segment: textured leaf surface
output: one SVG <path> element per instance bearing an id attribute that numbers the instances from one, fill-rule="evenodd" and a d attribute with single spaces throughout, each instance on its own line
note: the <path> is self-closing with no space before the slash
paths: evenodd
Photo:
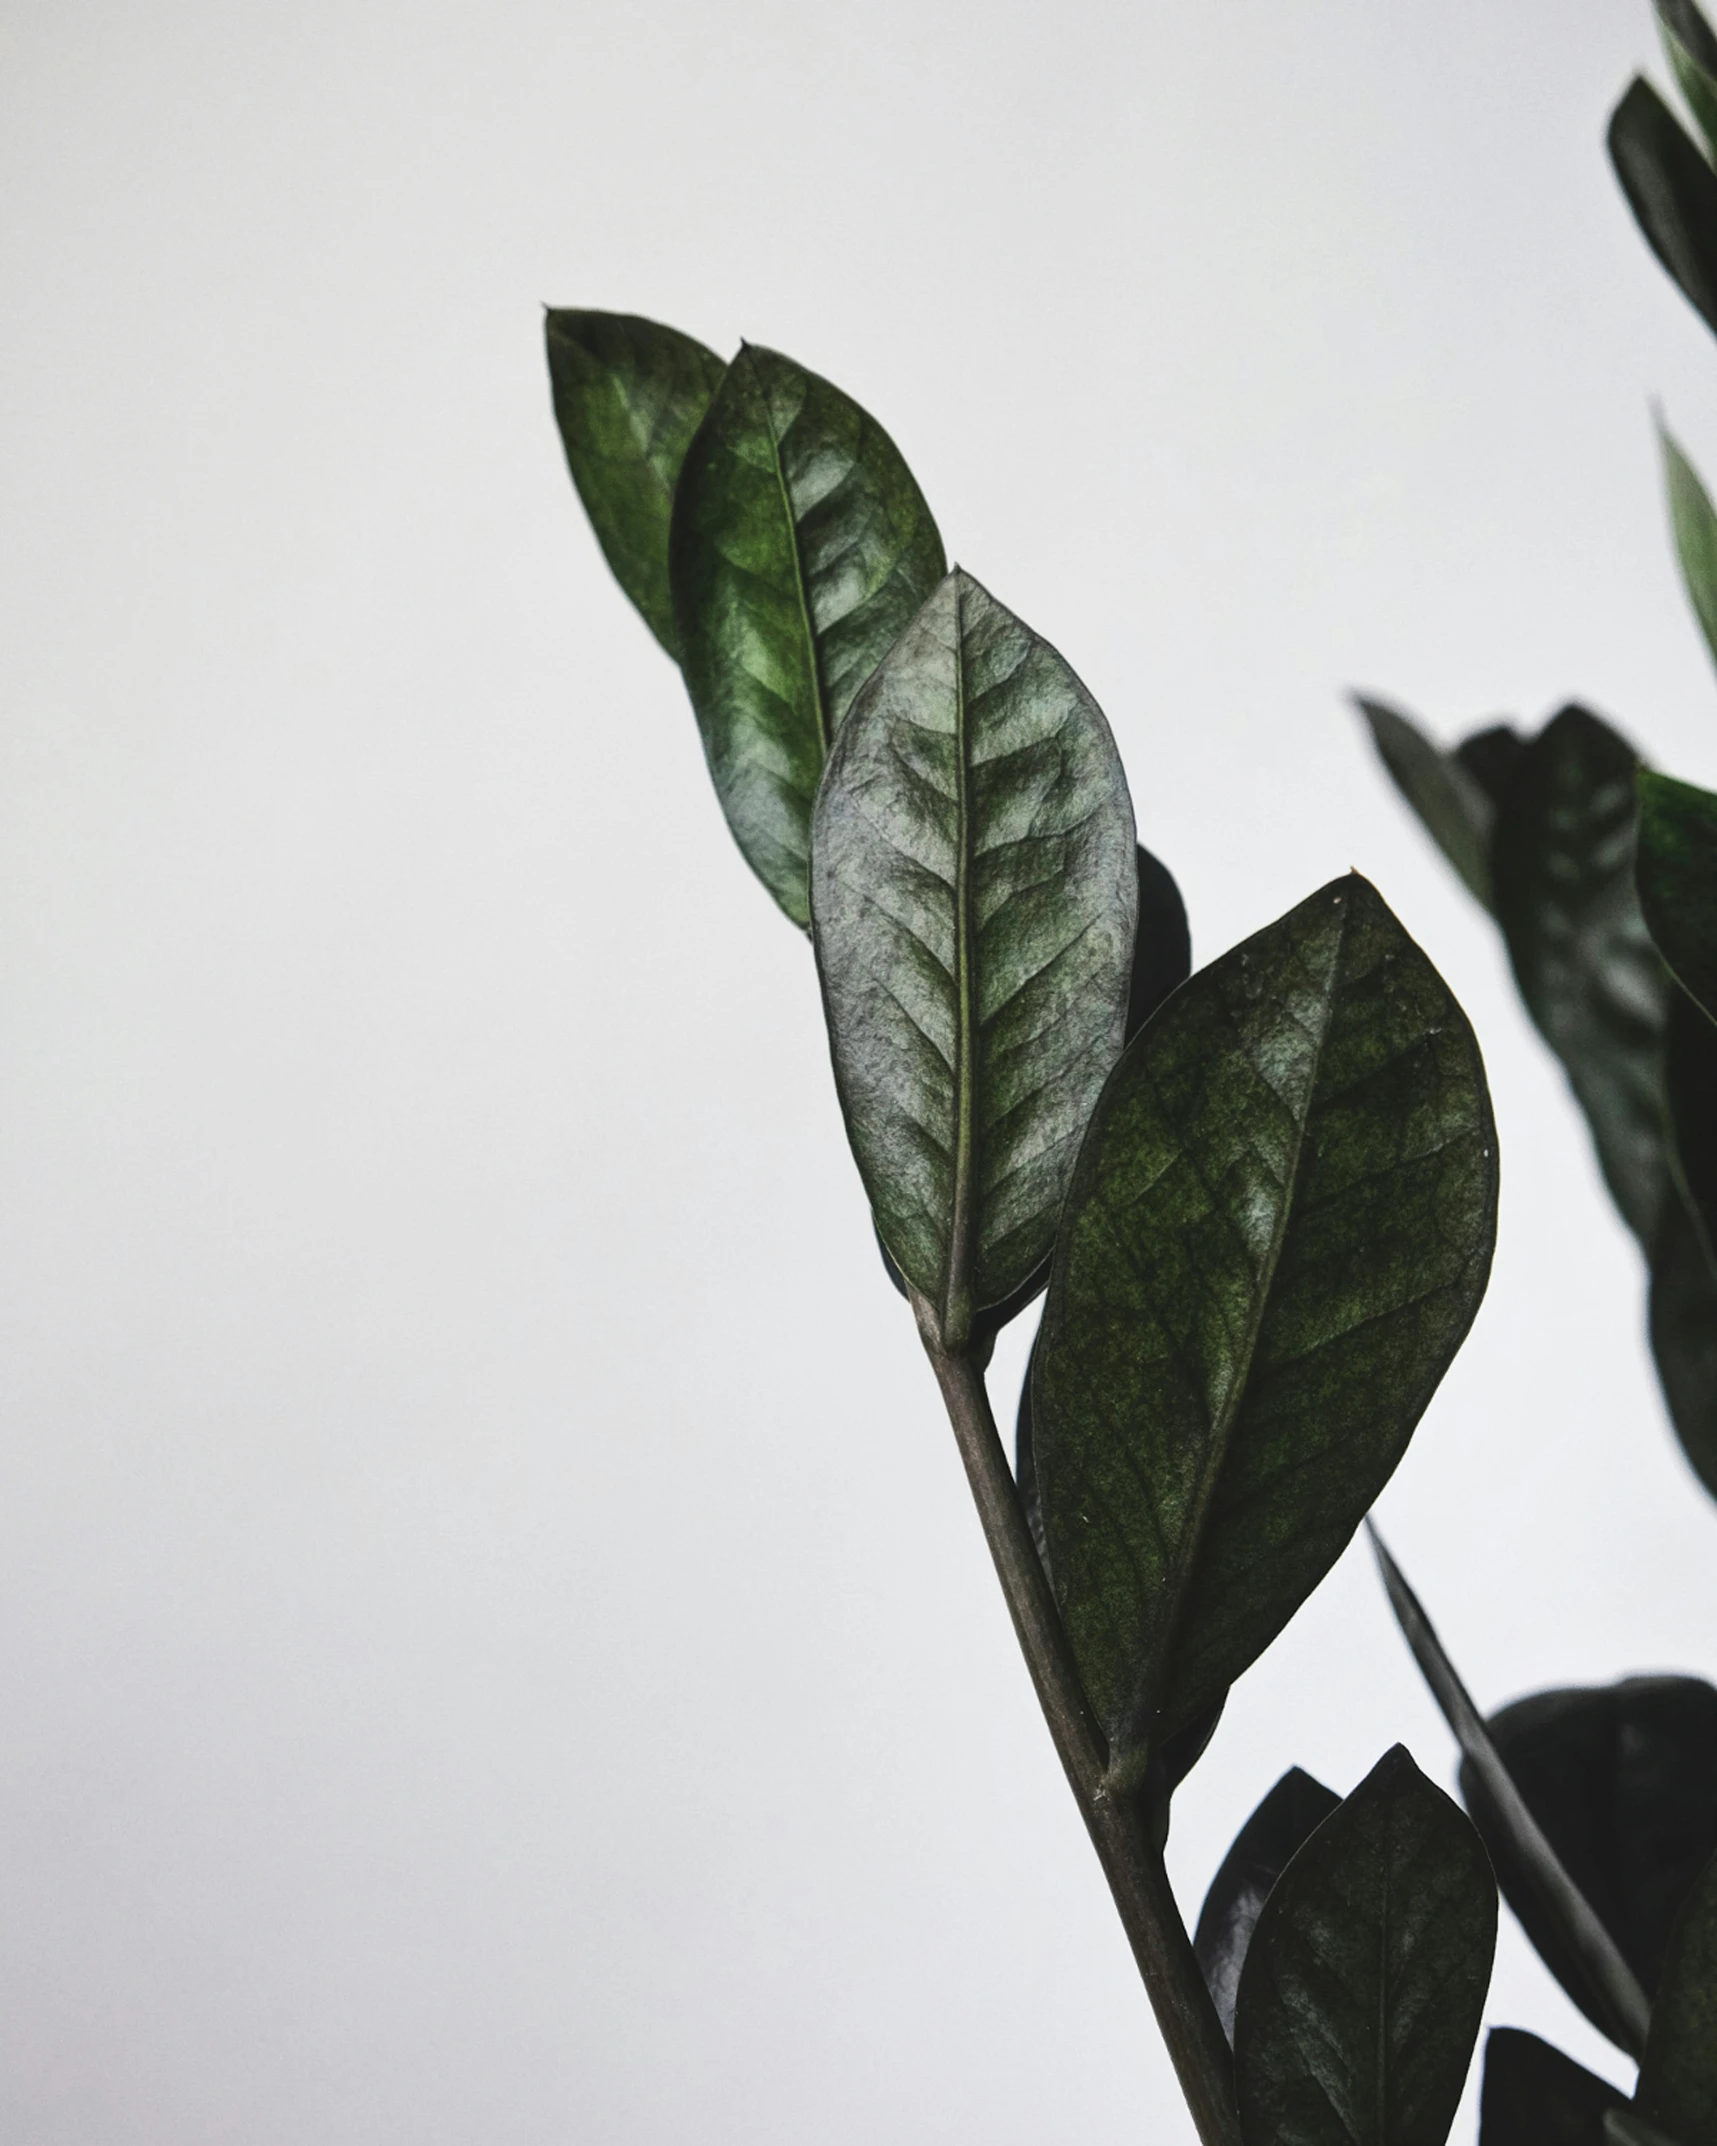
<path id="1" fill-rule="evenodd" d="M 1233 1843 L 1207 1892 L 1194 1937 L 1194 1951 L 1229 2041 L 1233 2042 L 1235 2006 L 1246 1953 L 1268 1896 L 1290 1861 L 1318 1825 L 1339 1807 L 1341 1798 L 1296 1766 L 1285 1773 L 1251 1815 Z"/>
<path id="2" fill-rule="evenodd" d="M 1701 129 L 1708 146 L 1717 145 L 1717 36 L 1693 0 L 1657 0 L 1657 13 L 1662 40 L 1678 84 Z"/>
<path id="3" fill-rule="evenodd" d="M 1596 1910 L 1575 1881 L 1514 1778 L 1421 1605 L 1372 1526 L 1372 1544 L 1392 1607 L 1416 1661 L 1462 1750 L 1469 1776 L 1482 1780 L 1492 1841 L 1500 1844 L 1538 1911 L 1539 1925 L 1554 1932 L 1560 1954 L 1572 1962 L 1595 2008 L 1589 2016 L 1633 2055 L 1643 2049 L 1649 2014 L 1647 1995 Z"/>
<path id="4" fill-rule="evenodd" d="M 1367 722 L 1376 749 L 1401 794 L 1479 901 L 1491 908 L 1492 896 L 1489 852 L 1496 807 L 1485 786 L 1456 755 L 1445 753 L 1397 710 L 1381 702 L 1356 696 L 1356 705 Z"/>
<path id="5" fill-rule="evenodd" d="M 1481 2096 L 1479 2146 L 1605 2146 L 1605 2113 L 1627 2101 L 1623 2092 L 1534 2035 L 1519 2029 L 1495 2028 L 1486 2039 Z"/>
<path id="6" fill-rule="evenodd" d="M 1059 1229 L 1034 1378 L 1036 1458 L 1054 1585 L 1089 1694 L 1118 1759 L 1142 1763 L 1149 1743 L 1174 1732 L 1253 1661 L 1332 1564 L 1393 1469 L 1476 1310 L 1487 1277 L 1495 1224 L 1496 1144 L 1477 1044 L 1448 988 L 1366 880 L 1338 880 L 1190 980 L 1165 1005 L 1116 1067 L 1087 1134 Z"/>
<path id="7" fill-rule="evenodd" d="M 1615 171 L 1641 230 L 1658 259 L 1707 323 L 1717 330 L 1717 174 L 1664 101 L 1643 78 L 1636 78 L 1612 113 L 1607 143 Z"/>
<path id="8" fill-rule="evenodd" d="M 1541 1692 L 1502 1709 L 1487 1723 L 1492 1739 L 1518 1789 L 1576 1885 L 1598 1915 L 1649 1998 L 1659 1985 L 1672 1923 L 1717 1844 L 1717 1690 L 1695 1677 L 1631 1678 L 1609 1687 Z M 1557 1923 L 1544 1910 L 1492 1798 L 1469 1761 L 1461 1769 L 1461 1791 L 1489 1852 L 1504 1895 L 1548 1967 L 1600 2031 L 1611 2032 L 1601 1993 L 1595 1993 Z"/>
<path id="9" fill-rule="evenodd" d="M 1481 1844 L 1468 1821 L 1397 1745 L 1307 1841 L 1274 1889 L 1257 1923 L 1241 1980 L 1234 2041 L 1242 2136 L 1247 2146 L 1443 2146 L 1460 2097 L 1478 2030 L 1495 1945 L 1496 1895 Z"/>
<path id="10" fill-rule="evenodd" d="M 936 589 L 855 704 L 838 738 L 817 803 L 813 851 L 816 948 L 838 1089 L 854 1152 L 883 1241 L 907 1279 L 936 1307 L 945 1342 L 962 1345 L 977 1314 L 1008 1299 L 1045 1257 L 1084 1125 L 1122 1041 L 1138 913 L 1133 813 L 1114 743 L 1099 708 L 1058 654 L 959 569 Z"/>
<path id="11" fill-rule="evenodd" d="M 1671 436 L 1659 428 L 1672 528 L 1684 584 L 1709 650 L 1717 660 L 1717 514 L 1700 479 Z"/>
<path id="12" fill-rule="evenodd" d="M 732 363 L 686 456 L 675 503 L 669 559 L 681 660 L 718 796 L 742 853 L 788 915 L 803 925 L 809 918 L 807 882 L 810 811 L 829 747 L 857 692 L 944 574 L 942 542 L 918 486 L 885 431 L 842 391 L 777 353 L 746 345 Z"/>
<path id="13" fill-rule="evenodd" d="M 1622 1214 L 1649 1253 L 1669 1188 L 1661 1063 L 1669 984 L 1641 917 L 1634 885 L 1636 754 L 1612 728 L 1581 707 L 1567 707 L 1526 746 L 1504 797 L 1492 850 L 1497 906 L 1520 991 L 1536 1024 L 1560 1059 L 1589 1123 L 1605 1179 Z"/>
<path id="14" fill-rule="evenodd" d="M 1702 1871 L 1672 1930 L 1635 2097 L 1640 2114 L 1684 2146 L 1717 2146 L 1717 1862 L 1711 1862 Z"/>
<path id="15" fill-rule="evenodd" d="M 1638 892 L 1646 926 L 1660 953 L 1681 983 L 1712 1019 L 1717 1021 L 1717 794 L 1641 769 L 1638 778 L 1640 816 L 1637 867 Z"/>
<path id="16" fill-rule="evenodd" d="M 678 654 L 668 570 L 669 527 L 674 491 L 685 453 L 726 370 L 723 360 L 696 340 L 674 329 L 634 316 L 553 308 L 546 315 L 545 332 L 555 415 L 573 480 L 609 567 L 666 652 Z"/>

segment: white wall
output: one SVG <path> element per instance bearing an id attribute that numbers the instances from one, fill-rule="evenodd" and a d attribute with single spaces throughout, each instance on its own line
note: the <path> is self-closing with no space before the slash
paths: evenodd
<path id="1" fill-rule="evenodd" d="M 894 431 L 960 559 L 1069 654 L 1115 722 L 1146 837 L 1179 872 L 1206 959 L 1351 864 L 1372 874 L 1457 987 L 1487 1048 L 1505 1149 L 1503 1238 L 1488 1306 L 1382 1507 L 1385 1526 L 1483 1700 L 1655 1666 L 1717 1671 L 1717 1518 L 1676 1457 L 1642 1348 L 1640 1279 L 1561 1083 L 1515 1005 L 1494 938 L 1369 763 L 1341 688 L 1393 690 L 1445 731 L 1583 693 L 1678 773 L 1717 781 L 1717 690 L 1673 579 L 1647 397 L 1717 474 L 1714 348 L 1637 240 L 1600 152 L 1608 105 L 1653 48 L 1645 0 L 1247 0 L 1247 5 L 763 0 L 235 7 L 8 0 L 0 30 L 0 2132 L 20 2146 L 1040 2146 L 1046 2138 L 1191 2136 L 1106 1898 L 1032 1704 L 910 1324 L 880 1279 L 831 1093 L 807 953 L 746 873 L 720 824 L 678 681 L 607 578 L 559 463 L 540 356 L 540 301 L 647 311 L 727 348 L 745 333 L 836 377 Z M 1443 1780 L 1452 1754 L 1357 1550 L 1243 1685 L 1177 1816 L 1171 1864 L 1192 1910 L 1234 1827 L 1290 1761 L 1345 1789 L 1399 1736 Z M 1491 2012 L 1607 2062 L 1506 1921 Z"/>

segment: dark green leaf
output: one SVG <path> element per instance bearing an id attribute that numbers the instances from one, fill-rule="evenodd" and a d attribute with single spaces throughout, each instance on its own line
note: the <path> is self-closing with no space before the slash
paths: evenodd
<path id="1" fill-rule="evenodd" d="M 1717 2146 L 1717 1863 L 1714 1859 L 1701 1872 L 1671 1932 L 1636 2095 L 1640 2115 L 1672 2136 L 1679 2146 Z"/>
<path id="2" fill-rule="evenodd" d="M 1670 1119 L 1681 1176 L 1692 1212 L 1704 1230 L 1707 1246 L 1717 1244 L 1717 1027 L 1683 990 L 1677 988 L 1671 996 L 1666 1043 L 1666 1078 Z"/>
<path id="3" fill-rule="evenodd" d="M 1472 734 L 1456 747 L 1453 756 L 1462 768 L 1478 782 L 1494 807 L 1499 806 L 1527 742 L 1512 725 L 1500 722 Z"/>
<path id="4" fill-rule="evenodd" d="M 1486 787 L 1457 756 L 1444 753 L 1400 712 L 1379 701 L 1355 695 L 1355 703 L 1368 724 L 1376 749 L 1400 792 L 1477 898 L 1488 908 L 1492 903 L 1489 849 L 1496 809 Z"/>
<path id="5" fill-rule="evenodd" d="M 1656 0 L 1659 26 L 1664 46 L 1679 85 L 1710 147 L 1717 146 L 1717 37 L 1693 0 Z"/>
<path id="6" fill-rule="evenodd" d="M 1717 1021 L 1717 794 L 1641 769 L 1639 775 L 1638 894 L 1646 925 L 1661 955 L 1684 987 L 1712 1018 Z"/>
<path id="7" fill-rule="evenodd" d="M 1685 587 L 1709 649 L 1717 659 L 1717 514 L 1700 479 L 1669 433 L 1660 426 L 1660 438 L 1674 539 Z"/>
<path id="8" fill-rule="evenodd" d="M 1695 1677 L 1632 1678 L 1606 1688 L 1550 1691 L 1500 1709 L 1487 1726 L 1509 1774 L 1575 1883 L 1596 1912 L 1648 1996 L 1657 1990 L 1673 1920 L 1717 1844 L 1717 1690 Z M 1597 2026 L 1608 2032 L 1604 2011 L 1555 1921 L 1543 1909 L 1485 1784 L 1468 1761 L 1461 1771 L 1461 1792 L 1488 1848 L 1505 1896 L 1551 1971 Z"/>
<path id="9" fill-rule="evenodd" d="M 811 807 L 827 752 L 858 691 L 944 574 L 943 546 L 924 499 L 892 440 L 860 407 L 831 384 L 772 351 L 745 345 L 730 367 L 686 456 L 674 505 L 670 566 L 681 661 L 719 799 L 742 852 L 788 916 L 808 923 L 807 861 Z"/>
<path id="10" fill-rule="evenodd" d="M 1633 882 L 1636 817 L 1634 786 L 1637 757 L 1615 730 L 1581 707 L 1567 707 L 1525 747 L 1499 812 L 1492 856 L 1497 907 L 1519 987 L 1534 1020 L 1560 1059 L 1588 1119 L 1604 1175 L 1618 1207 L 1649 1253 L 1670 1183 L 1664 1112 L 1662 1055 L 1668 984 L 1640 914 Z"/>
<path id="11" fill-rule="evenodd" d="M 1087 1133 L 1059 1228 L 1033 1387 L 1036 1456 L 1054 1583 L 1089 1695 L 1123 1775 L 1144 1771 L 1151 1745 L 1179 1729 L 1256 1658 L 1333 1563 L 1394 1467 L 1474 1314 L 1487 1278 L 1495 1225 L 1496 1141 L 1476 1040 L 1447 987 L 1368 882 L 1354 874 L 1331 885 L 1191 979 L 1160 1010 L 1115 1068 Z"/>
<path id="12" fill-rule="evenodd" d="M 1581 1991 L 1578 2000 L 1602 2030 L 1635 2055 L 1642 2049 L 1650 2011 L 1645 1991 L 1591 1902 L 1585 1896 L 1516 1783 L 1424 1611 L 1373 1527 L 1372 1543 L 1393 1610 L 1421 1670 L 1460 1745 L 1472 1778 L 1483 1784 L 1487 1843 L 1511 1871 L 1511 1905 L 1530 1894 L 1535 1904 L 1536 1921 L 1528 1931 L 1547 1930 L 1555 1940 L 1556 1958 L 1546 1951 L 1547 1964 L 1556 1970 L 1558 1957 L 1569 1961 Z"/>
<path id="13" fill-rule="evenodd" d="M 1113 739 L 1098 707 L 1059 655 L 959 569 L 939 586 L 859 697 L 836 741 L 814 815 L 813 883 L 816 947 L 838 1089 L 856 1159 L 883 1239 L 907 1279 L 932 1308 L 944 1346 L 963 1347 L 979 1314 L 1008 1300 L 1045 1257 L 1084 1125 L 1122 1041 L 1138 907 L 1132 812 Z"/>
<path id="14" fill-rule="evenodd" d="M 1138 923 L 1131 970 L 1125 1036 L 1129 1043 L 1160 1005 L 1191 974 L 1191 946 L 1187 915 L 1177 884 L 1166 866 L 1141 844 L 1136 851 L 1138 890 Z"/>
<path id="15" fill-rule="evenodd" d="M 1666 1402 L 1685 1455 L 1706 1489 L 1717 1497 L 1717 1279 L 1706 1234 L 1685 1198 L 1678 1195 L 1668 1203 L 1653 1251 L 1649 1308 L 1650 1341 Z"/>
<path id="16" fill-rule="evenodd" d="M 1665 102 L 1643 78 L 1635 78 L 1613 113 L 1608 132 L 1608 147 L 1616 173 L 1641 230 L 1658 259 L 1708 324 L 1717 330 L 1717 175 Z"/>
<path id="17" fill-rule="evenodd" d="M 609 566 L 665 650 L 678 655 L 668 571 L 669 525 L 675 486 L 687 447 L 726 370 L 722 360 L 688 335 L 636 316 L 551 308 L 544 322 L 554 408 L 571 475 Z"/>
<path id="18" fill-rule="evenodd" d="M 1228 2039 L 1233 2042 L 1235 2005 L 1246 1953 L 1262 1909 L 1282 1871 L 1319 1824 L 1338 1808 L 1342 1799 L 1297 1766 L 1285 1773 L 1254 1811 L 1233 1842 L 1206 1895 L 1194 1939 L 1195 1954 Z"/>
<path id="19" fill-rule="evenodd" d="M 1510 2028 L 1495 2028 L 1486 2039 L 1481 2097 L 1479 2146 L 1605 2146 L 1605 2112 L 1626 2102 L 1624 2093 L 1529 2032 Z"/>
<path id="20" fill-rule="evenodd" d="M 1458 1808 L 1420 1773 L 1403 1747 L 1396 1746 L 1298 1852 L 1267 1899 L 1248 1950 L 1236 2013 L 1235 2057 L 1242 2138 L 1247 2146 L 1443 2146 L 1462 2091 L 1489 1981 L 1496 1929 L 1496 1893 L 1478 1836 Z"/>

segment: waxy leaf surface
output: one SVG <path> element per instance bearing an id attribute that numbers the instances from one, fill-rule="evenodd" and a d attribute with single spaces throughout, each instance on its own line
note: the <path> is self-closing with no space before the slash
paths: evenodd
<path id="1" fill-rule="evenodd" d="M 1709 649 L 1717 659 L 1717 514 L 1699 477 L 1669 434 L 1660 429 L 1666 486 L 1677 553 L 1686 590 Z"/>
<path id="2" fill-rule="evenodd" d="M 1717 2146 L 1717 1863 L 1715 1859 L 1701 1872 L 1671 1932 L 1635 2099 L 1640 2114 L 1682 2146 Z"/>
<path id="3" fill-rule="evenodd" d="M 1459 1809 L 1421 1774 L 1398 1745 L 1306 1842 L 1275 1886 L 1257 1923 L 1240 1983 L 1235 2039 L 1237 2089 L 1244 2146 L 1443 2146 L 1462 2091 L 1489 1981 L 1497 1917 L 1496 1891 L 1477 1834 Z"/>
<path id="4" fill-rule="evenodd" d="M 1678 84 L 1703 133 L 1708 147 L 1717 146 L 1717 36 L 1693 0 L 1657 0 L 1657 13 L 1661 37 Z"/>
<path id="5" fill-rule="evenodd" d="M 1647 929 L 1669 968 L 1712 1020 L 1717 1021 L 1717 794 L 1642 769 L 1639 774 L 1638 893 Z"/>
<path id="6" fill-rule="evenodd" d="M 1354 702 L 1367 723 L 1376 749 L 1394 783 L 1474 895 L 1488 908 L 1492 906 L 1490 844 L 1496 805 L 1483 784 L 1454 754 L 1446 753 L 1395 708 L 1357 695 Z"/>
<path id="7" fill-rule="evenodd" d="M 675 499 L 670 566 L 681 662 L 718 796 L 740 850 L 786 913 L 801 925 L 809 921 L 807 881 L 810 813 L 827 753 L 858 691 L 944 574 L 942 542 L 917 485 L 889 436 L 863 409 L 831 384 L 773 351 L 746 345 L 733 361 L 687 453 Z"/>
<path id="8" fill-rule="evenodd" d="M 545 332 L 555 414 L 571 474 L 608 565 L 669 656 L 678 656 L 668 568 L 669 525 L 675 488 L 685 453 L 726 370 L 723 361 L 699 342 L 671 328 L 636 316 L 553 308 L 546 315 Z"/>
<path id="9" fill-rule="evenodd" d="M 1494 2028 L 1486 2039 L 1480 2109 L 1479 2146 L 1605 2146 L 1605 2114 L 1625 2104 L 1623 2091 L 1594 2074 L 1533 2034 L 1513 2028 Z"/>
<path id="10" fill-rule="evenodd" d="M 813 847 L 814 933 L 836 1081 L 853 1149 L 883 1242 L 909 1282 L 932 1304 L 944 1343 L 963 1346 L 982 1312 L 1007 1300 L 1043 1260 L 1089 1112 L 1122 1043 L 1138 913 L 1132 810 L 1114 743 L 1100 709 L 1057 653 L 959 569 L 935 590 L 855 703 L 838 737 L 816 805 Z"/>
<path id="11" fill-rule="evenodd" d="M 1448 988 L 1369 883 L 1357 875 L 1335 882 L 1192 978 L 1167 1002 L 1117 1065 L 1089 1127 L 1061 1221 L 1033 1383 L 1036 1463 L 1054 1585 L 1091 1702 L 1127 1772 L 1253 1662 L 1335 1560 L 1393 1469 L 1476 1310 L 1488 1272 L 1495 1227 L 1496 1143 L 1477 1042 Z"/>
<path id="12" fill-rule="evenodd" d="M 1497 907 L 1519 988 L 1533 1019 L 1561 1061 L 1590 1125 L 1603 1174 L 1619 1209 L 1649 1254 L 1669 1190 L 1662 1061 L 1668 983 L 1640 913 L 1634 886 L 1636 754 L 1612 728 L 1581 707 L 1563 709 L 1524 750 L 1498 814 L 1492 858 Z"/>
<path id="13" fill-rule="evenodd" d="M 1608 132 L 1608 145 L 1615 171 L 1641 230 L 1658 259 L 1709 326 L 1717 330 L 1717 174 L 1655 89 L 1637 77 L 1614 110 Z"/>
<path id="14" fill-rule="evenodd" d="M 1340 1797 L 1298 1767 L 1288 1770 L 1263 1799 L 1234 1840 L 1207 1893 L 1194 1936 L 1195 1954 L 1230 2044 L 1234 2037 L 1234 2016 L 1240 1979 L 1251 1938 L 1269 1895 L 1285 1868 L 1318 1825 L 1340 1806 Z"/>
<path id="15" fill-rule="evenodd" d="M 1649 1998 L 1658 1987 L 1674 1920 L 1717 1844 L 1717 1690 L 1695 1677 L 1633 1678 L 1604 1688 L 1557 1690 L 1534 1695 L 1499 1710 L 1486 1725 L 1509 1773 L 1575 1884 L 1600 1918 Z M 1469 1761 L 1461 1769 L 1461 1793 L 1484 1839 L 1505 1897 L 1547 1966 L 1601 2031 L 1612 2031 L 1601 1992 L 1595 1992 L 1555 1918 L 1547 1914 L 1484 1782 Z"/>

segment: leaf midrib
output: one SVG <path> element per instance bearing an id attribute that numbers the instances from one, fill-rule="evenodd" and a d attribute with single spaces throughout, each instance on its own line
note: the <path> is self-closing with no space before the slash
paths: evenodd
<path id="1" fill-rule="evenodd" d="M 963 634 L 963 592 L 957 579 L 953 587 L 954 727 L 956 814 L 954 976 L 956 1007 L 954 1080 L 955 1140 L 947 1271 L 941 1312 L 945 1340 L 963 1344 L 971 1315 L 972 1256 L 971 1184 L 973 1135 L 973 1054 L 972 1021 L 974 953 L 970 892 L 970 810 L 966 688 Z"/>
<path id="2" fill-rule="evenodd" d="M 824 700 L 819 651 L 807 593 L 797 523 L 787 483 L 767 385 L 753 360 L 750 364 L 770 445 L 771 463 L 786 524 L 789 549 L 793 564 L 794 588 L 809 658 L 813 709 L 817 726 L 820 761 L 826 761 L 832 740 Z"/>
<path id="3" fill-rule="evenodd" d="M 1208 1464 L 1203 1473 L 1191 1527 L 1183 1532 L 1184 1549 L 1172 1569 L 1169 1608 L 1141 1695 L 1153 1711 L 1159 1711 L 1166 1694 L 1167 1676 L 1202 1548 L 1218 1483 L 1225 1468 L 1234 1429 L 1242 1413 L 1253 1364 L 1294 1208 L 1323 1057 L 1331 1027 L 1352 912 L 1350 895 L 1344 894 L 1324 1018 L 1317 1036 L 1307 1088 L 1307 1107 L 1298 1124 L 1277 1227 L 1256 1297 L 1256 1309 L 1244 1341 L 1237 1374 L 1231 1385 L 1231 1403 L 1215 1428 Z M 1138 1757 L 1148 1761 L 1152 1741 L 1148 1738 Z M 1132 1712 L 1135 1723 L 1144 1708 L 1136 1701 Z"/>

